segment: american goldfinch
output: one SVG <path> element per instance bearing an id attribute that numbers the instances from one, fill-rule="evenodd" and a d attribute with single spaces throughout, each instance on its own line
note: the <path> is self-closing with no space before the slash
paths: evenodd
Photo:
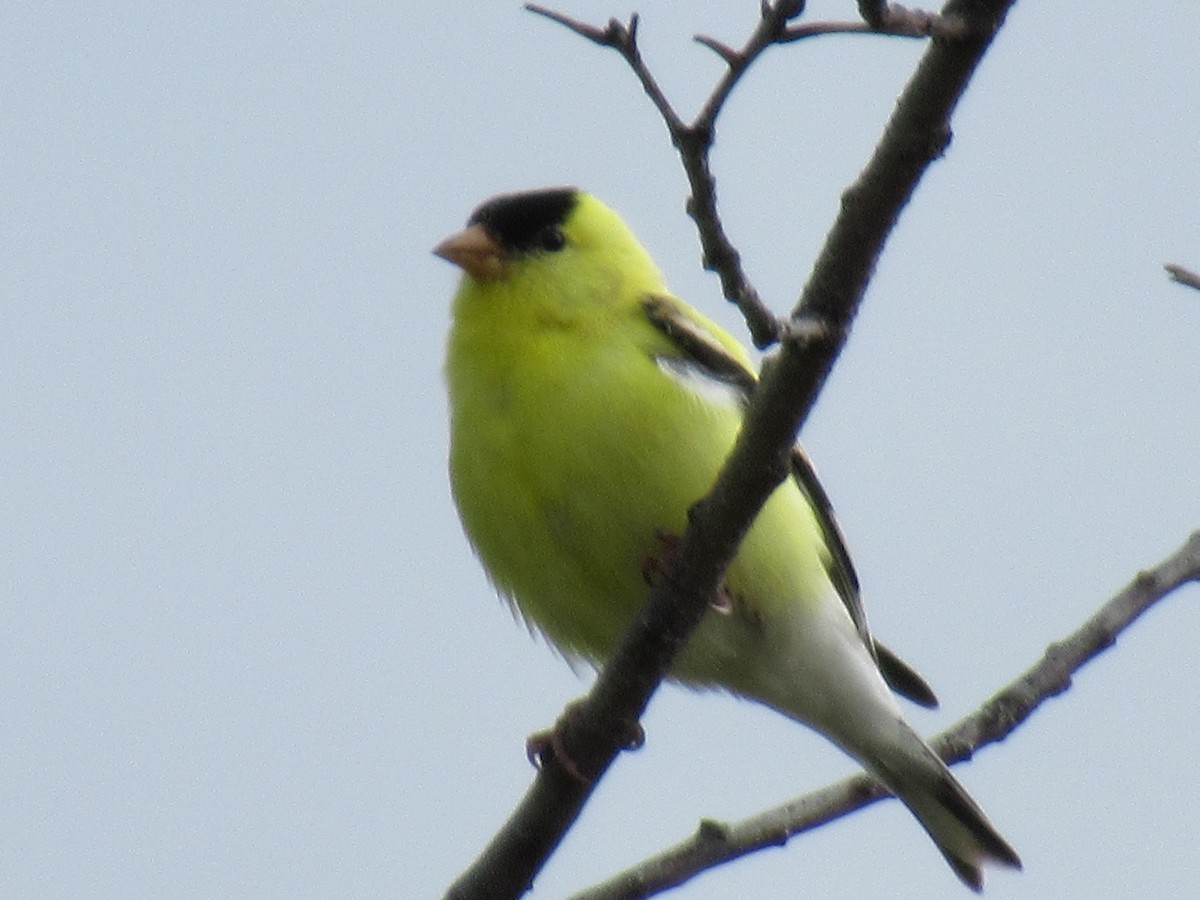
<path id="1" fill-rule="evenodd" d="M 593 196 L 572 187 L 497 196 L 475 209 L 465 229 L 441 242 L 433 252 L 464 270 L 454 304 L 446 367 L 451 413 L 450 469 L 454 496 L 467 534 L 499 592 L 565 655 L 601 664 L 648 596 L 647 567 L 663 555 L 663 535 L 683 535 L 689 508 L 709 491 L 737 436 L 755 376 L 745 352 L 729 334 L 670 293 L 659 270 L 622 220 Z M 876 775 L 908 806 L 960 878 L 976 891 L 982 888 L 982 863 L 1020 867 L 1019 858 L 944 764 L 904 720 L 889 687 L 926 706 L 937 702 L 921 678 L 871 636 L 859 594 L 859 584 L 831 507 L 805 454 L 797 447 L 791 477 L 769 497 L 725 575 L 721 605 L 707 614 L 674 665 L 672 677 L 691 686 L 720 688 L 757 701 L 825 735 Z"/>

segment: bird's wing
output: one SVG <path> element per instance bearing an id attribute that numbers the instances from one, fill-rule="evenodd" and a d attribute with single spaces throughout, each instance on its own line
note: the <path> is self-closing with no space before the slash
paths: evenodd
<path id="1" fill-rule="evenodd" d="M 801 444 L 793 447 L 792 466 L 793 477 L 815 513 L 831 557 L 827 571 L 865 643 L 872 651 L 882 675 L 893 690 L 917 704 L 927 708 L 937 708 L 938 700 L 932 689 L 918 673 L 887 647 L 873 638 L 867 623 L 865 609 L 862 603 L 859 581 L 847 548 L 843 532 L 834 513 L 832 504 L 818 477 L 814 466 Z"/>
<path id="2" fill-rule="evenodd" d="M 888 648 L 874 640 L 869 628 L 861 598 L 859 581 L 831 503 L 804 448 L 798 443 L 792 453 L 792 477 L 812 508 L 828 551 L 827 572 L 863 641 L 875 659 L 883 676 L 891 688 L 919 705 L 931 708 L 938 706 L 936 695 L 920 675 Z M 748 402 L 757 384 L 757 378 L 747 366 L 673 297 L 652 294 L 643 300 L 643 308 L 649 321 L 679 349 L 681 361 L 692 371 L 735 391 L 743 403 Z"/>
<path id="3" fill-rule="evenodd" d="M 662 295 L 651 295 L 643 298 L 643 308 L 650 322 L 671 341 L 680 352 L 680 359 L 699 374 L 733 388 L 747 401 L 758 382 L 754 373 L 696 318 L 688 314 L 687 310 L 673 297 Z"/>

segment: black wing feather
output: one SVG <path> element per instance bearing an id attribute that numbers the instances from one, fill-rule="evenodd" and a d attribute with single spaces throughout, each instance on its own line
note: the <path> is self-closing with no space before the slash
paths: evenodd
<path id="1" fill-rule="evenodd" d="M 861 599 L 860 584 L 830 500 L 817 475 L 814 466 L 801 445 L 796 444 L 792 456 L 793 478 L 814 512 L 829 553 L 826 569 L 864 643 L 871 652 L 886 682 L 895 692 L 924 707 L 933 708 L 938 704 L 935 694 L 919 674 L 885 646 L 875 641 L 870 631 Z M 649 321 L 669 338 L 688 360 L 707 375 L 738 390 L 747 403 L 757 384 L 756 376 L 749 371 L 703 328 L 682 314 L 677 301 L 666 296 L 648 296 L 643 305 Z"/>

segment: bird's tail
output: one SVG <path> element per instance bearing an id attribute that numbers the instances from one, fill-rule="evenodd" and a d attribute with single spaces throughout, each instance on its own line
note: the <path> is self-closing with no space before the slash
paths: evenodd
<path id="1" fill-rule="evenodd" d="M 907 724 L 899 722 L 900 730 L 885 751 L 876 744 L 868 764 L 872 770 L 912 812 L 931 837 L 949 864 L 964 883 L 978 893 L 983 887 L 982 865 L 990 862 L 1020 870 L 1021 862 L 1016 852 L 997 831 L 980 807 L 954 777 L 947 766 Z"/>

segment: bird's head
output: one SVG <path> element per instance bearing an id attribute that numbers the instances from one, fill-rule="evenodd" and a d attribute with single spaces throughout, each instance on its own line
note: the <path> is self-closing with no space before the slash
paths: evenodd
<path id="1" fill-rule="evenodd" d="M 468 277 L 479 283 L 500 282 L 533 269 L 543 278 L 566 277 L 577 283 L 593 283 L 605 273 L 638 272 L 649 275 L 648 280 L 660 286 L 662 277 L 631 231 L 617 214 L 591 195 L 573 187 L 555 187 L 497 196 L 480 205 L 470 216 L 466 228 L 444 239 L 432 252 L 462 268 Z"/>

